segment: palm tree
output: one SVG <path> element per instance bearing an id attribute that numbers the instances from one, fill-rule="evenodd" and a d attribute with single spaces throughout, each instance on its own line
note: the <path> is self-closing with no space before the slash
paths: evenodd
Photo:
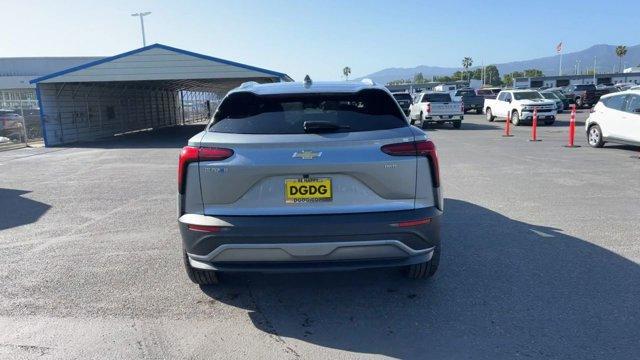
<path id="1" fill-rule="evenodd" d="M 620 57 L 619 58 L 619 72 L 621 72 L 623 71 L 622 66 L 622 61 L 623 57 L 627 54 L 627 47 L 622 45 L 618 46 L 615 49 L 616 56 Z"/>
<path id="2" fill-rule="evenodd" d="M 471 57 L 464 57 L 462 61 L 462 65 L 465 70 L 465 73 L 469 70 L 467 69 L 473 65 L 473 61 Z"/>
<path id="3" fill-rule="evenodd" d="M 351 74 L 351 68 L 348 66 L 347 66 L 343 68 L 343 74 L 345 77 L 348 82 L 349 75 Z"/>

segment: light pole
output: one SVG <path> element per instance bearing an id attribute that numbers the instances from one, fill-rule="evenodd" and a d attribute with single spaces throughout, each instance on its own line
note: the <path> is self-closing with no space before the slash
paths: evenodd
<path id="1" fill-rule="evenodd" d="M 143 12 L 139 13 L 131 14 L 131 16 L 138 17 L 140 18 L 141 30 L 142 33 L 143 47 L 146 46 L 146 39 L 145 35 L 144 22 L 143 17 L 151 14 L 151 12 Z"/>

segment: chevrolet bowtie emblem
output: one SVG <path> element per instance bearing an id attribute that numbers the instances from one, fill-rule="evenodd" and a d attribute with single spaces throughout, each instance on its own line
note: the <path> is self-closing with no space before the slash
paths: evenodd
<path id="1" fill-rule="evenodd" d="M 297 151 L 293 153 L 292 157 L 295 158 L 299 158 L 305 160 L 311 160 L 321 156 L 323 152 L 316 152 L 308 150 L 305 150 L 301 151 Z"/>

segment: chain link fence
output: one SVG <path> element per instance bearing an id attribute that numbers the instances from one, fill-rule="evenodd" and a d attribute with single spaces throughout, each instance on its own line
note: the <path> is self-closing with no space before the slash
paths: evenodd
<path id="1" fill-rule="evenodd" d="M 15 90 L 0 90 L 0 150 L 6 149 L 17 148 L 42 143 L 42 133 L 39 110 L 34 89 L 17 89 Z"/>

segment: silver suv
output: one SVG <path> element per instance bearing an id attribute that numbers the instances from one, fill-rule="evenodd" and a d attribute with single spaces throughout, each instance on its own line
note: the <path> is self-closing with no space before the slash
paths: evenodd
<path id="1" fill-rule="evenodd" d="M 191 138 L 180 154 L 178 176 L 179 198 L 179 224 L 183 242 L 186 271 L 190 279 L 197 284 L 217 284 L 219 271 L 311 271 L 340 270 L 395 266 L 404 268 L 410 278 L 427 278 L 436 272 L 440 256 L 440 220 L 443 208 L 437 155 L 434 144 L 422 130 L 409 124 L 402 110 L 387 89 L 369 82 L 350 82 L 244 84 L 228 93 L 204 131 Z"/>

